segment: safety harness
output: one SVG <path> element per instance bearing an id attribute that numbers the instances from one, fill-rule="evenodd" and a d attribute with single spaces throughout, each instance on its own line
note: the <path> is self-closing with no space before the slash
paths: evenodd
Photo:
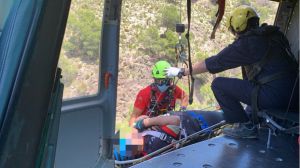
<path id="1" fill-rule="evenodd" d="M 175 87 L 174 86 L 170 86 L 166 92 L 166 94 L 162 99 L 162 100 L 158 102 L 158 98 L 156 96 L 157 88 L 154 83 L 152 84 L 151 85 L 151 95 L 150 104 L 147 111 L 147 115 L 150 117 L 161 115 L 166 113 L 166 112 L 174 110 L 175 106 L 175 103 L 171 103 L 174 101 L 174 91 Z M 164 108 L 164 104 L 165 106 L 167 103 L 167 108 Z"/>
<path id="2" fill-rule="evenodd" d="M 296 72 L 291 72 L 290 70 L 286 70 L 282 71 L 257 79 L 258 76 L 262 70 L 265 65 L 272 59 L 276 59 L 275 55 L 270 54 L 271 49 L 276 46 L 280 46 L 285 53 L 284 55 L 294 68 L 297 69 L 298 66 L 296 62 L 293 60 L 294 58 L 287 40 L 285 38 L 283 34 L 278 31 L 280 30 L 274 30 L 274 29 L 269 32 L 265 29 L 269 26 L 265 25 L 262 25 L 261 30 L 263 31 L 251 31 L 243 36 L 250 36 L 255 35 L 262 36 L 266 36 L 268 40 L 268 48 L 266 52 L 260 61 L 255 63 L 254 64 L 242 67 L 243 73 L 243 75 L 246 75 L 247 79 L 255 84 L 255 86 L 251 93 L 252 113 L 252 119 L 254 124 L 258 123 L 258 119 L 257 114 L 259 110 L 258 103 L 258 94 L 261 87 L 266 84 L 275 80 L 277 80 L 291 74 Z M 277 56 L 278 58 L 283 56 L 279 55 L 281 56 Z"/>

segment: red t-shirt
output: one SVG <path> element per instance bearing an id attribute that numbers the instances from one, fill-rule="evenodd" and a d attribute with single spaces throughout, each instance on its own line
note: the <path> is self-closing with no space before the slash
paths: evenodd
<path id="1" fill-rule="evenodd" d="M 137 96 L 134 105 L 134 107 L 139 109 L 143 111 L 142 114 L 143 115 L 147 115 L 147 112 L 150 105 L 151 99 L 151 87 L 150 85 L 140 91 Z M 172 99 L 171 104 L 174 108 L 175 106 L 176 99 L 182 99 L 182 98 L 185 94 L 185 92 L 177 86 L 175 86 L 173 93 L 174 98 Z M 162 101 L 165 96 L 167 96 L 167 92 L 165 92 L 161 93 L 159 90 L 155 91 L 155 95 L 157 100 L 158 105 Z M 162 109 L 166 109 L 168 108 L 168 104 L 164 104 L 159 107 Z"/>

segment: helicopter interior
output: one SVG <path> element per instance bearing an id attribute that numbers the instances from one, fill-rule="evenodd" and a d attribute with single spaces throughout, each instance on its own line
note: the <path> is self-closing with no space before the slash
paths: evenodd
<path id="1" fill-rule="evenodd" d="M 58 67 L 62 45 L 72 0 L 33 0 L 29 1 L 17 0 L 0 0 L 0 120 L 0 167 L 45 167 L 49 168 L 54 167 L 60 168 L 115 167 L 115 161 L 113 157 L 113 146 L 115 138 L 117 95 L 120 47 L 119 41 L 120 37 L 120 27 L 122 0 L 107 0 L 103 1 L 102 25 L 99 57 L 97 89 L 96 93 L 63 100 L 64 85 L 61 80 L 64 67 Z M 299 127 L 284 127 L 277 119 L 283 119 L 288 122 L 299 124 L 299 113 L 288 113 L 284 112 L 275 114 L 271 111 L 265 111 L 260 115 L 265 123 L 269 123 L 266 128 L 262 130 L 262 141 L 256 142 L 230 139 L 222 136 L 197 143 L 167 153 L 133 166 L 134 167 L 191 167 L 198 165 L 205 167 L 247 167 L 261 165 L 260 167 L 298 167 L 300 158 L 295 154 L 295 146 L 287 145 L 299 136 Z M 286 35 L 290 42 L 295 59 L 299 61 L 299 1 L 275 1 L 279 4 L 274 24 L 280 28 Z M 208 151 L 206 154 L 200 154 L 202 150 Z M 176 158 L 176 160 L 171 160 L 167 158 Z M 275 135 L 275 132 L 283 132 Z M 257 157 L 263 158 L 257 161 Z"/>

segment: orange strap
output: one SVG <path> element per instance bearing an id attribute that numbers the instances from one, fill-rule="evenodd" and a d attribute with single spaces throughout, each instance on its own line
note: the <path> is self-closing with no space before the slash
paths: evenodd
<path id="1" fill-rule="evenodd" d="M 166 133 L 176 139 L 178 138 L 178 134 L 176 133 L 165 125 L 160 127 L 162 128 L 161 129 Z"/>
<path id="2" fill-rule="evenodd" d="M 110 72 L 105 72 L 104 77 L 104 85 L 105 89 L 108 89 L 109 85 L 109 81 L 112 75 Z"/>

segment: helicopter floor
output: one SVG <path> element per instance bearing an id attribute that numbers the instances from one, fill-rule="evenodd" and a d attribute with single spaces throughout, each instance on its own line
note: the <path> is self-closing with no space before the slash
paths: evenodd
<path id="1" fill-rule="evenodd" d="M 281 168 L 285 167 L 290 168 L 299 168 L 299 157 L 297 148 L 299 149 L 296 138 L 289 135 L 278 135 L 276 136 L 272 135 L 271 138 L 270 148 L 267 148 L 268 133 L 268 129 L 260 129 L 259 138 L 257 139 L 234 139 L 229 137 L 223 136 L 216 137 L 208 140 L 193 144 L 160 156 L 156 157 L 131 167 L 134 168 L 171 168 L 175 167 L 186 168 L 191 168 L 195 167 L 202 168 L 246 168 L 250 167 L 263 168 L 269 167 L 276 168 Z"/>

